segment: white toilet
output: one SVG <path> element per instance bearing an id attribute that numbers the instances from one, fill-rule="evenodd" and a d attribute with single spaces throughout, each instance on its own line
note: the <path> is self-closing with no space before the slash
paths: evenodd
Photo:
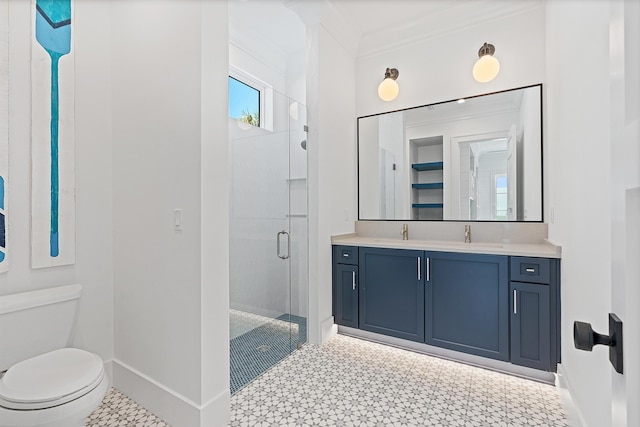
<path id="1" fill-rule="evenodd" d="M 70 343 L 76 316 L 76 308 L 83 288 L 78 284 L 29 292 L 0 296 L 0 427 L 76 427 L 85 426 L 85 418 L 99 406 L 109 386 L 102 360 L 99 356 L 86 351 L 67 347 Z"/>

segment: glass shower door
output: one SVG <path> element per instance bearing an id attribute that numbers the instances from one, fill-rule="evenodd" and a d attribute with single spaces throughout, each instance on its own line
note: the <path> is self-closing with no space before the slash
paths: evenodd
<path id="1" fill-rule="evenodd" d="M 235 392 L 286 356 L 306 340 L 306 247 L 306 152 L 300 146 L 298 121 L 307 114 L 298 114 L 305 109 L 281 94 L 274 93 L 272 115 L 266 115 L 266 129 L 230 119 L 229 129 L 232 167 L 230 221 L 230 311 L 231 393 Z M 295 152 L 295 144 L 302 153 Z"/>

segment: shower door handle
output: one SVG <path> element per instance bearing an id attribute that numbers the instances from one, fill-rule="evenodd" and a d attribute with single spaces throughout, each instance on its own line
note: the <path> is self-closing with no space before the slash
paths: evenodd
<path id="1" fill-rule="evenodd" d="M 287 259 L 289 258 L 290 250 L 290 242 L 289 233 L 283 230 L 277 233 L 277 256 L 282 259 Z M 281 235 L 286 235 L 287 237 L 287 251 L 286 255 L 281 255 L 281 251 L 280 238 Z"/>

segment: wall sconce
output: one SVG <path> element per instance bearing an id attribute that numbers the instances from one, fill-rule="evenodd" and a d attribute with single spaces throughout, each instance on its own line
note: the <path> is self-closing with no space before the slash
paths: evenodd
<path id="1" fill-rule="evenodd" d="M 395 99 L 398 95 L 399 91 L 399 87 L 396 81 L 399 75 L 399 71 L 394 68 L 387 68 L 385 73 L 385 77 L 378 87 L 378 94 L 380 98 L 384 101 L 391 101 Z"/>
<path id="2" fill-rule="evenodd" d="M 485 83 L 491 81 L 498 75 L 500 68 L 500 63 L 493 55 L 495 51 L 494 45 L 485 43 L 480 49 L 478 53 L 479 58 L 474 65 L 472 73 L 475 80 L 481 83 Z"/>

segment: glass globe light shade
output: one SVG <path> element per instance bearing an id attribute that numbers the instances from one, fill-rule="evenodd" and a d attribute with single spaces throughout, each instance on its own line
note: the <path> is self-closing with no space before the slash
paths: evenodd
<path id="1" fill-rule="evenodd" d="M 385 78 L 380 84 L 378 88 L 378 94 L 380 98 L 384 101 L 391 101 L 395 99 L 398 95 L 399 91 L 399 87 L 397 82 L 391 78 Z"/>
<path id="2" fill-rule="evenodd" d="M 498 75 L 500 68 L 500 64 L 498 60 L 491 55 L 486 54 L 479 58 L 474 65 L 472 73 L 475 80 L 479 82 L 484 83 L 488 82 L 492 80 Z"/>

